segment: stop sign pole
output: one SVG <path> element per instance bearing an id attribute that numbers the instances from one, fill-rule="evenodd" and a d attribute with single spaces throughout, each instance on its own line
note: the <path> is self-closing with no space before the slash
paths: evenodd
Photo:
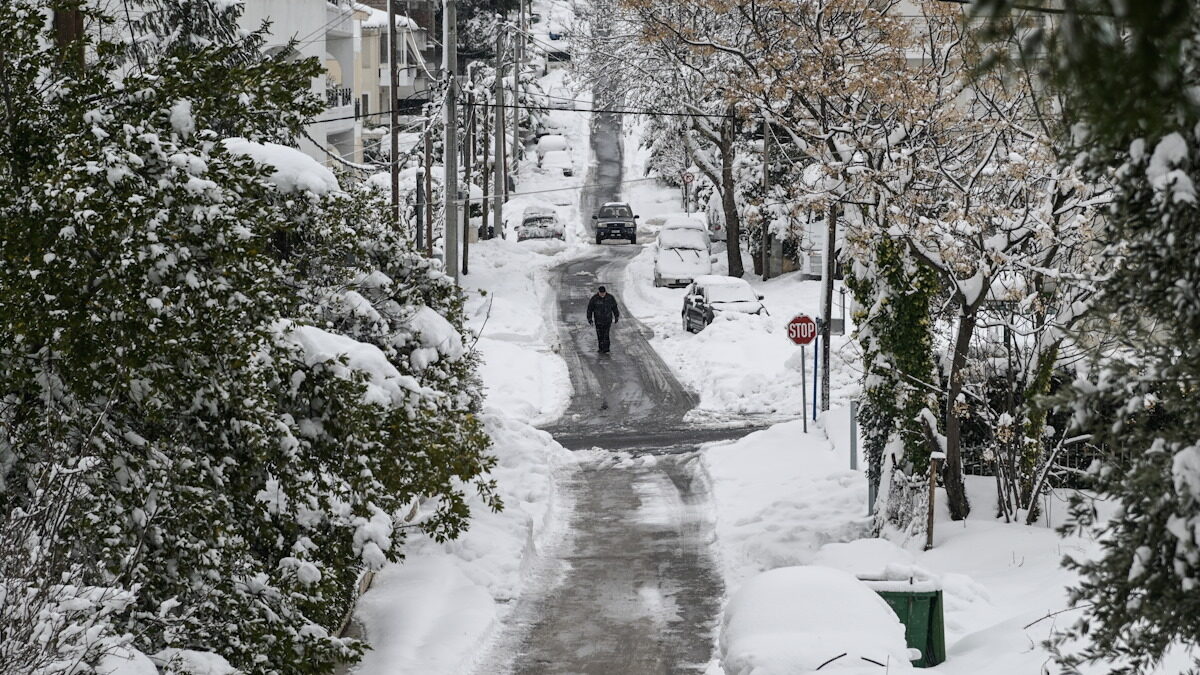
<path id="1" fill-rule="evenodd" d="M 802 404 L 801 408 L 804 433 L 807 433 L 807 415 L 806 352 L 806 346 L 812 342 L 817 335 L 817 324 L 811 317 L 802 314 L 794 317 L 787 323 L 787 335 L 790 340 L 801 347 L 801 356 L 800 360 Z"/>

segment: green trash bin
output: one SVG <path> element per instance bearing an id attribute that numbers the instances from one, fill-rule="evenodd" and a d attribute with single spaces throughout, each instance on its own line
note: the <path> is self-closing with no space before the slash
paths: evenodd
<path id="1" fill-rule="evenodd" d="M 919 660 L 913 661 L 913 665 L 920 668 L 931 667 L 943 663 L 946 659 L 943 612 L 943 597 L 942 590 L 919 590 L 905 591 L 895 590 L 895 584 L 886 584 L 890 587 L 886 590 L 875 588 L 876 592 L 889 604 L 905 628 L 907 646 L 920 650 L 922 656 Z"/>

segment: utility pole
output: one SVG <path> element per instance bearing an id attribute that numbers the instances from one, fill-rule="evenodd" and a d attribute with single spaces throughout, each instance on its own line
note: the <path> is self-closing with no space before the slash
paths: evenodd
<path id="1" fill-rule="evenodd" d="M 388 0 L 389 32 L 390 124 L 390 166 L 391 188 L 391 221 L 393 228 L 398 227 L 399 221 L 400 197 L 399 174 L 399 148 L 397 132 L 399 127 L 398 94 L 399 79 L 397 58 L 398 50 L 395 0 Z M 420 230 L 418 221 L 418 247 L 420 239 Z"/>
<path id="2" fill-rule="evenodd" d="M 469 272 L 469 246 L 471 235 L 471 196 L 473 165 L 473 161 L 476 150 L 476 119 L 473 90 L 467 96 L 468 121 L 466 127 L 468 140 L 465 146 L 465 154 L 464 171 L 467 199 L 464 206 L 463 221 L 462 256 L 462 273 L 465 277 Z"/>
<path id="3" fill-rule="evenodd" d="M 481 192 L 486 194 L 489 182 L 489 168 L 487 144 L 491 133 L 488 105 L 485 96 L 481 103 L 483 126 L 480 143 L 480 147 L 483 151 L 480 161 L 481 183 Z M 489 218 L 489 201 L 485 196 L 481 201 L 481 222 L 480 239 L 490 239 L 488 226 Z"/>
<path id="4" fill-rule="evenodd" d="M 513 31 L 512 44 L 514 59 L 512 82 L 512 129 L 511 150 L 509 154 L 514 172 L 519 165 L 520 155 L 520 132 L 519 125 L 521 116 L 519 91 L 520 87 L 520 75 L 523 68 L 523 51 L 521 47 L 522 36 Z M 523 3 L 519 6 L 523 9 Z"/>
<path id="5" fill-rule="evenodd" d="M 84 70 L 85 62 L 83 15 L 80 7 L 76 4 L 69 8 L 54 9 L 53 20 L 56 45 L 60 51 L 60 57 L 63 63 L 75 67 L 80 74 Z"/>
<path id="6" fill-rule="evenodd" d="M 431 116 L 432 112 L 427 105 L 425 109 L 426 114 L 424 140 L 424 169 L 423 174 L 424 178 L 425 206 L 425 248 L 427 257 L 432 257 L 432 247 L 433 243 L 432 228 L 433 207 L 432 200 L 432 123 Z"/>
<path id="7" fill-rule="evenodd" d="M 769 120 L 763 118 L 763 174 L 762 178 L 763 188 L 763 198 L 764 202 L 760 210 L 762 221 L 761 249 L 762 267 L 762 277 L 764 281 L 770 278 L 770 239 L 768 209 L 767 202 L 770 191 L 770 169 L 771 137 Z"/>
<path id="8" fill-rule="evenodd" d="M 827 228 L 824 261 L 822 311 L 824 319 L 822 328 L 821 353 L 821 409 L 826 412 L 830 408 L 830 369 L 832 322 L 832 303 L 835 268 L 835 253 L 838 210 L 836 204 L 831 204 L 826 211 Z"/>
<path id="9" fill-rule="evenodd" d="M 503 195 L 505 194 L 507 169 L 504 156 L 505 148 L 504 98 L 502 72 L 503 54 L 503 43 L 502 34 L 498 31 L 496 39 L 496 62 L 494 82 L 494 157 L 492 198 L 493 204 L 493 229 L 504 237 L 503 222 Z"/>
<path id="10" fill-rule="evenodd" d="M 444 183 L 444 252 L 446 273 L 457 282 L 459 274 L 458 172 L 459 141 L 457 131 L 458 106 L 457 61 L 456 0 L 444 0 L 443 29 L 443 65 L 447 87 L 445 106 Z"/>

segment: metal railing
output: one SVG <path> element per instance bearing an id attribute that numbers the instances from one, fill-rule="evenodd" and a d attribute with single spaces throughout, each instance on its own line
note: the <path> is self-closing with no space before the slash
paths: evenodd
<path id="1" fill-rule="evenodd" d="M 351 87 L 342 87 L 334 85 L 327 85 L 326 89 L 327 101 L 327 107 L 332 108 L 350 105 L 353 99 L 353 93 Z"/>

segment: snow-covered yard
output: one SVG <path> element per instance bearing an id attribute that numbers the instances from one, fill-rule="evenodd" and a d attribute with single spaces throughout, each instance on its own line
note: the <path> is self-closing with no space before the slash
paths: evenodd
<path id="1" fill-rule="evenodd" d="M 1055 615 L 1070 606 L 1065 592 L 1076 576 L 1059 565 L 1065 555 L 1086 556 L 1095 552 L 1094 542 L 1075 537 L 1061 538 L 1055 529 L 1066 509 L 1060 493 L 1048 501 L 1050 519 L 1031 526 L 1004 523 L 992 517 L 996 483 L 989 477 L 968 477 L 968 488 L 974 507 L 968 520 L 954 523 L 946 510 L 944 490 L 939 489 L 933 549 L 922 551 L 923 540 L 897 543 L 877 538 L 861 538 L 868 533 L 865 474 L 851 470 L 844 440 L 832 444 L 819 429 L 803 435 L 799 422 L 788 422 L 732 443 L 710 446 L 703 455 L 713 491 L 718 546 L 730 596 L 762 571 L 798 565 L 826 566 L 863 576 L 879 577 L 885 570 L 937 583 L 943 588 L 947 662 L 926 671 L 954 675 L 1002 675 L 1041 673 L 1050 660 L 1042 642 L 1078 614 L 1070 611 Z M 1191 661 L 1180 652 L 1155 671 L 1163 674 L 1185 672 Z M 1084 673 L 1108 672 L 1100 665 Z M 802 604 L 811 600 L 797 596 L 793 601 Z"/>

